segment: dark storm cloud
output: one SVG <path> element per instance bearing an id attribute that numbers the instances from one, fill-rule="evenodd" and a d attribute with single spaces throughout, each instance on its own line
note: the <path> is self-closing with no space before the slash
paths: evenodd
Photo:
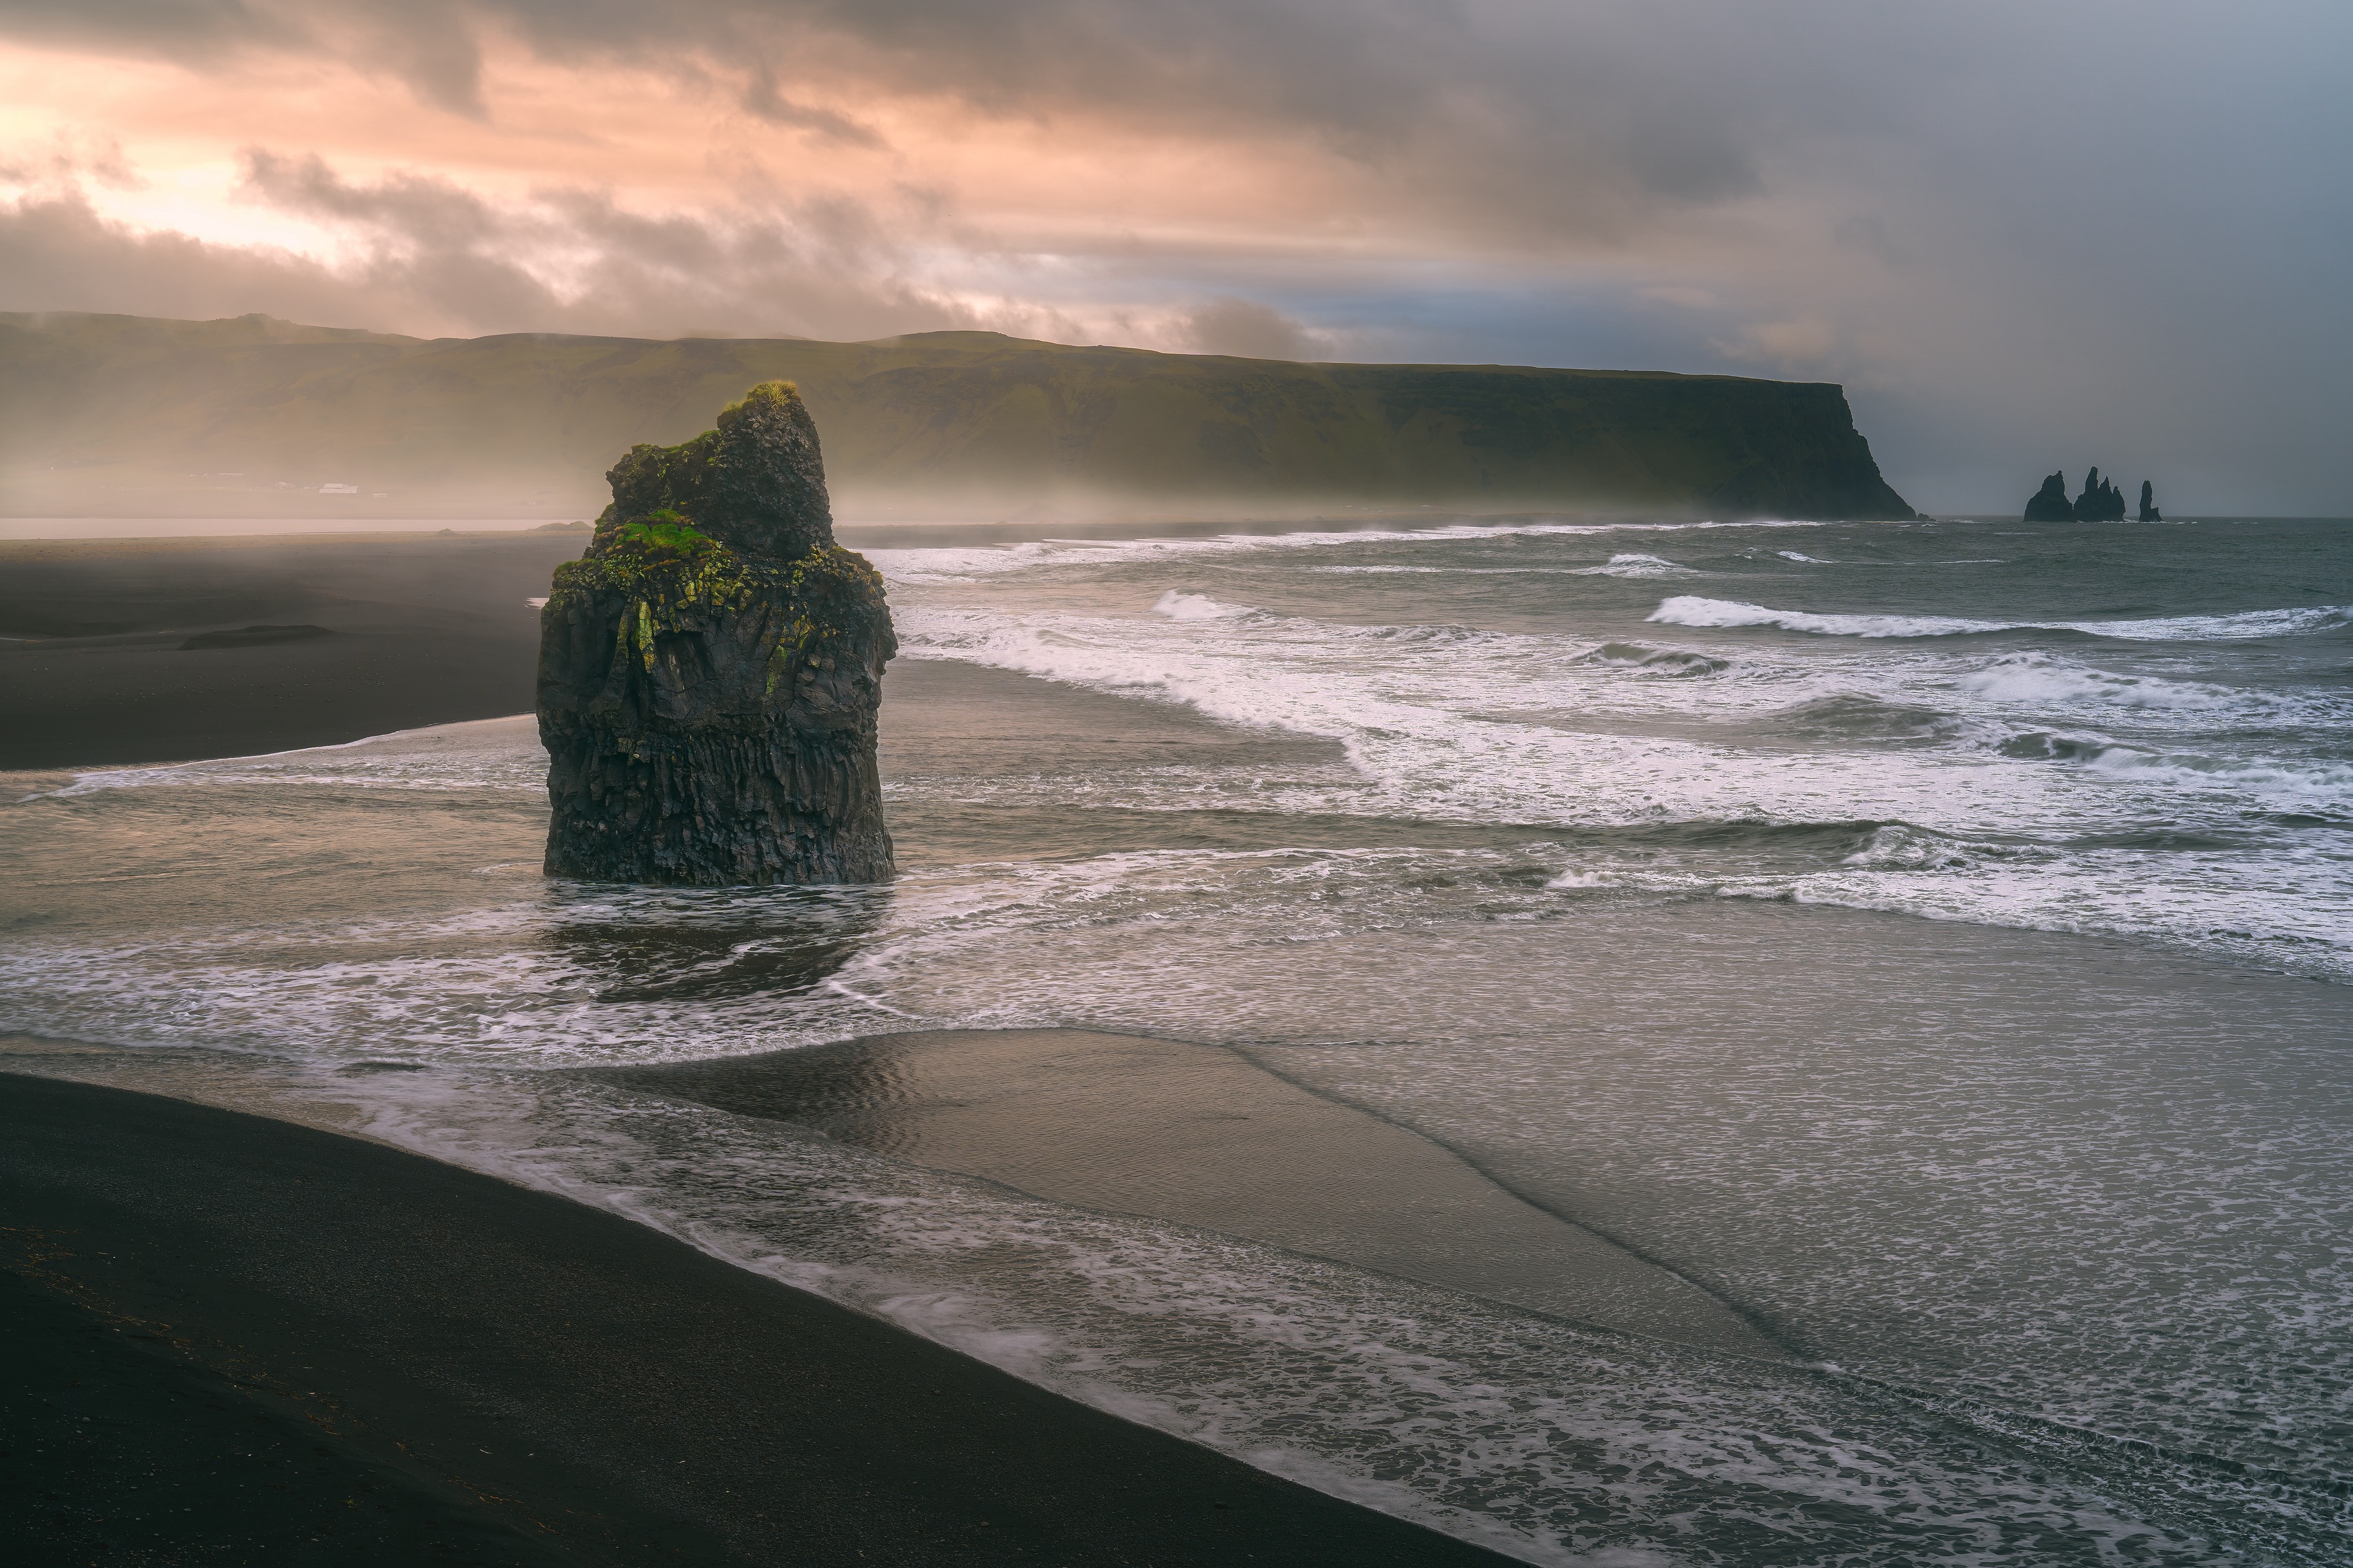
<path id="1" fill-rule="evenodd" d="M 248 59 L 340 58 L 497 135 L 486 64 L 527 54 L 569 69 L 649 72 L 787 133 L 757 154 L 823 171 L 859 156 L 857 198 L 769 195 L 755 170 L 703 212 L 649 219 L 613 196 L 570 187 L 494 203 L 433 172 L 353 184 L 296 154 L 265 155 L 248 165 L 254 199 L 341 226 L 358 260 L 342 268 L 110 228 L 64 184 L 0 210 L 0 302 L 182 312 L 206 289 L 242 309 L 442 330 L 794 331 L 842 338 L 979 321 L 970 299 L 1006 294 L 990 325 L 1232 352 L 1642 366 L 1842 381 L 1899 487 L 1930 508 L 2014 503 L 2013 488 L 2063 465 L 2156 474 L 2184 506 L 2353 509 L 2338 425 L 2353 396 L 2353 300 L 2340 277 L 2353 245 L 2353 101 L 2338 78 L 2353 49 L 2353 9 L 2316 0 L 2236 12 L 2161 0 L 1930 7 L 1810 0 L 1574 5 L 1527 0 L 605 0 L 0 1 L 0 34 L 55 47 L 193 62 L 226 80 Z M 1264 181 L 1223 210 L 1138 182 L 1115 217 L 1057 210 L 1027 239 L 1021 192 L 989 208 L 988 170 L 924 195 L 886 183 L 930 180 L 940 138 L 988 121 L 1038 133 L 998 149 L 1198 148 L 1197 166 Z M 894 118 L 894 106 L 944 104 L 965 119 Z M 406 143 L 343 151 L 397 165 Z"/>
<path id="2" fill-rule="evenodd" d="M 17 1 L 0 6 L 0 32 L 32 40 L 176 58 L 272 51 L 340 58 L 362 69 L 401 77 L 425 102 L 470 115 L 481 113 L 481 40 L 513 37 L 553 62 L 648 64 L 723 83 L 749 113 L 851 144 L 874 145 L 872 128 L 807 101 L 811 89 L 935 94 L 1017 119 L 1101 114 L 1155 134 L 1302 136 L 1396 182 L 1398 196 L 1435 204 L 1457 218 L 1535 231 L 1618 232 L 1645 204 L 1709 202 L 1758 188 L 1757 153 L 1788 116 L 1772 99 L 1813 101 L 1812 118 L 1840 115 L 1835 61 L 1763 39 L 1729 50 L 1704 8 L 1687 28 L 1655 25 L 1637 7 L 1414 0 L 1003 0 L 986 5 L 961 0 L 651 0 L 631 5 L 524 0 L 197 0 Z"/>
<path id="3" fill-rule="evenodd" d="M 369 0 L 0 0 L 0 36 L 184 64 L 214 63 L 260 51 L 344 58 L 367 71 L 395 74 L 434 106 L 472 116 L 480 115 L 480 57 L 475 33 L 480 22 L 467 0 L 402 0 L 396 5 Z"/>

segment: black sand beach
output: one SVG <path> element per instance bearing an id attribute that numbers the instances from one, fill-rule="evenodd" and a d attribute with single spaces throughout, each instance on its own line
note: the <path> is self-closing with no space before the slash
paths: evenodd
<path id="1" fill-rule="evenodd" d="M 334 743 L 406 728 L 526 711 L 532 708 L 539 621 L 528 600 L 546 594 L 553 566 L 579 553 L 583 534 L 526 532 L 409 536 L 269 537 L 0 542 L 0 770 L 181 761 Z M 317 628 L 311 636 L 240 637 L 248 627 Z"/>
<path id="2" fill-rule="evenodd" d="M 1586 1322 L 1757 1357 L 1783 1353 L 1754 1325 L 1683 1279 L 1514 1194 L 1451 1151 L 1368 1112 L 1314 1094 L 1222 1047 L 1075 1028 L 908 1032 L 745 1057 L 586 1071 L 584 1076 L 747 1115 L 785 1119 L 916 1163 L 991 1180 L 1060 1203 L 1147 1216 L 1261 1240 Z"/>
<path id="3" fill-rule="evenodd" d="M 615 1216 L 358 1141 L 142 1094 L 0 1075 L 0 1177 L 8 1342 L 5 1545 L 13 1561 L 145 1563 L 1426 1564 L 1504 1561 L 1485 1552 L 1261 1474 L 1223 1457 L 1081 1406 L 949 1352 L 729 1266 Z"/>
<path id="4" fill-rule="evenodd" d="M 547 595 L 554 566 L 581 553 L 582 531 L 527 531 L 0 541 L 0 771 L 167 763 L 334 744 L 393 731 L 530 711 L 533 705 L 540 616 L 528 601 Z M 854 548 L 996 542 L 1037 537 L 1039 528 L 1022 524 L 845 527 L 842 541 Z M 1157 530 L 1171 534 L 1232 529 L 1223 523 Z M 1056 533 L 1099 531 L 1073 524 Z"/>
<path id="5" fill-rule="evenodd" d="M 540 616 L 528 601 L 547 595 L 554 566 L 581 553 L 582 531 L 527 531 L 0 541 L 0 771 L 167 763 L 333 744 L 404 729 L 526 712 L 533 710 Z M 839 535 L 851 548 L 948 546 L 1123 531 L 1081 525 L 892 525 L 845 526 Z M 1236 523 L 1157 526 L 1169 536 L 1230 531 Z"/>

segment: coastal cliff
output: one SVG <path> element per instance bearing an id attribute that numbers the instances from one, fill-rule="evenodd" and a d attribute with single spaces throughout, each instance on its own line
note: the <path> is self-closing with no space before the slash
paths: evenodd
<path id="1" fill-rule="evenodd" d="M 790 383 L 768 382 L 721 413 L 715 428 L 677 447 L 636 446 L 607 473 L 613 494 L 583 559 L 558 567 L 543 616 L 536 712 L 550 760 L 547 873 L 593 879 L 702 885 L 880 881 L 892 874 L 892 851 L 881 814 L 875 750 L 881 676 L 896 646 L 879 574 L 860 556 L 836 544 L 815 423 Z"/>
<path id="2" fill-rule="evenodd" d="M 598 470 L 630 443 L 684 441 L 744 385 L 791 379 L 825 432 L 833 502 L 845 517 L 871 519 L 1269 518 L 1421 511 L 1907 520 L 1915 511 L 1884 480 L 1838 385 L 1650 372 L 1492 365 L 1306 363 L 1032 342 L 976 331 L 920 333 L 864 342 L 698 339 L 665 341 L 538 334 L 427 341 L 245 317 L 205 323 L 115 316 L 0 314 L 0 504 L 30 514 L 541 518 L 586 515 L 603 501 Z"/>

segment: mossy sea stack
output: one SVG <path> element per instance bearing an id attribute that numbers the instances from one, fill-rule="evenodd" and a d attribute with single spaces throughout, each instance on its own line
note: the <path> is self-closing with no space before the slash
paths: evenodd
<path id="1" fill-rule="evenodd" d="M 835 544 L 817 430 L 794 385 L 770 381 L 720 414 L 717 428 L 677 447 L 636 446 L 608 473 L 613 496 L 582 559 L 558 567 L 543 618 L 536 712 L 550 760 L 547 873 L 592 879 L 690 885 L 873 882 L 892 876 L 893 850 L 882 819 L 875 751 L 881 673 L 896 647 L 880 576 L 863 558 Z"/>

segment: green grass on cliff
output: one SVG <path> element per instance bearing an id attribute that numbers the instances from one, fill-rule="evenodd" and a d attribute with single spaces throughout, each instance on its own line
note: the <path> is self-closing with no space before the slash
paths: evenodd
<path id="1" fill-rule="evenodd" d="M 980 332 L 935 332 L 862 343 L 519 335 L 427 341 L 247 318 L 196 323 L 112 315 L 0 316 L 0 508 L 37 510 L 43 499 L 181 488 L 261 493 L 348 482 L 397 513 L 402 498 L 495 492 L 512 511 L 591 516 L 604 502 L 603 471 L 634 444 L 684 442 L 750 384 L 778 378 L 797 382 L 819 427 L 836 504 L 846 515 L 979 515 L 1099 507 L 1169 515 L 1192 510 L 1445 508 L 1493 511 L 1542 509 L 1820 517 L 1909 515 L 1880 474 L 1837 385 L 1661 374 L 1479 366 L 1307 364 L 1056 345 Z"/>
<path id="2" fill-rule="evenodd" d="M 663 510 L 649 514 L 645 519 L 620 526 L 613 550 L 647 567 L 678 563 L 690 563 L 723 549 L 719 542 L 697 530 L 689 520 L 673 511 Z"/>

